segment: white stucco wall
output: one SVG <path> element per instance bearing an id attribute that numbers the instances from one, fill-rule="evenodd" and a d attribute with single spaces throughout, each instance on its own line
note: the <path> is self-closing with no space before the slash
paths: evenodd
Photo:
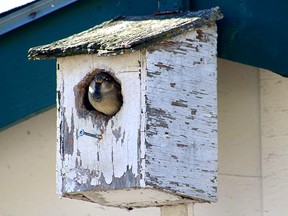
<path id="1" fill-rule="evenodd" d="M 232 216 L 258 216 L 262 215 L 261 180 L 261 149 L 260 142 L 261 138 L 260 133 L 260 115 L 259 111 L 260 107 L 259 95 L 259 69 L 241 64 L 234 63 L 229 61 L 218 59 L 219 68 L 218 73 L 218 125 L 219 129 L 218 137 L 219 149 L 218 186 L 219 198 L 217 204 L 211 204 L 195 205 L 195 215 Z"/>
<path id="2" fill-rule="evenodd" d="M 288 215 L 288 135 L 287 131 L 288 125 L 288 79 L 277 75 L 270 72 L 224 60 L 218 59 L 218 91 L 219 131 L 219 177 L 218 181 L 219 201 L 213 204 L 195 204 L 194 211 L 194 216 L 239 216 L 261 216 L 283 216 Z M 106 216 L 110 215 L 137 216 L 145 215 L 154 216 L 160 216 L 160 210 L 157 208 L 137 209 L 130 212 L 122 209 L 109 208 L 87 202 L 65 199 L 59 200 L 55 193 L 55 187 L 56 115 L 56 109 L 52 109 L 20 123 L 12 127 L 0 132 L 0 169 L 1 173 L 0 184 L 1 191 L 0 202 L 0 216 L 14 216 L 18 215 L 27 216 L 41 215 L 62 216 L 68 215 L 73 216 Z"/>
<path id="3" fill-rule="evenodd" d="M 261 95 L 260 99 L 261 103 L 261 139 L 262 143 L 261 147 L 262 157 L 262 184 L 263 188 L 262 192 L 263 206 L 263 215 L 266 216 L 275 215 L 284 216 L 288 215 L 288 96 L 288 80 L 275 75 L 265 70 L 260 70 L 260 75 Z"/>

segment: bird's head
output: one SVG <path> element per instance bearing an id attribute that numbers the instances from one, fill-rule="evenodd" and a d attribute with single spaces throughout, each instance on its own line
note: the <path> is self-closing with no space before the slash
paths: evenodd
<path id="1" fill-rule="evenodd" d="M 96 74 L 89 86 L 89 92 L 92 96 L 93 94 L 94 99 L 99 100 L 101 100 L 102 96 L 106 94 L 107 93 L 111 92 L 117 83 L 116 82 L 113 77 L 109 74 L 104 72 L 99 72 L 101 73 Z M 116 88 L 118 87 L 117 85 Z"/>
<path id="2" fill-rule="evenodd" d="M 88 98 L 89 101 L 92 106 L 98 111 L 105 114 L 110 116 L 116 114 L 114 113 L 118 112 L 122 105 L 123 101 L 122 95 L 121 92 L 121 86 L 109 73 L 101 72 L 97 74 L 96 74 L 90 83 L 89 87 Z"/>
<path id="3" fill-rule="evenodd" d="M 95 89 L 96 91 L 98 87 L 99 89 L 99 90 L 102 94 L 106 92 L 108 92 L 114 87 L 114 83 L 115 83 L 114 79 L 110 74 L 103 72 L 99 72 L 101 73 L 96 74 L 93 80 L 94 80 L 95 84 Z"/>

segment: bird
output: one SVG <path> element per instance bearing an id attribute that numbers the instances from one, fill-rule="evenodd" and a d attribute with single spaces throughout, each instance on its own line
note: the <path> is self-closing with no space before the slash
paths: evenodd
<path id="1" fill-rule="evenodd" d="M 89 85 L 88 92 L 88 99 L 91 105 L 98 111 L 108 116 L 112 116 L 116 114 L 120 109 L 123 103 L 123 98 L 121 92 L 121 86 L 109 73 L 105 72 L 100 72 L 95 75 Z"/>

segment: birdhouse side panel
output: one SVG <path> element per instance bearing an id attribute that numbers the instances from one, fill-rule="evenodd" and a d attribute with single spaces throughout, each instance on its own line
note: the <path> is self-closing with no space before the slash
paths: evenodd
<path id="1" fill-rule="evenodd" d="M 139 53 L 133 53 L 120 56 L 102 57 L 98 57 L 95 55 L 84 55 L 61 58 L 57 59 L 58 75 L 57 73 L 58 115 L 57 175 L 58 192 L 60 195 L 75 192 L 112 189 L 116 188 L 118 189 L 134 187 L 138 187 L 140 179 L 139 149 L 140 141 L 139 137 L 140 125 L 140 102 Z M 112 75 L 122 86 L 123 104 L 119 112 L 115 115 L 109 117 L 99 113 L 86 105 L 88 86 L 94 75 L 100 71 L 106 71 Z"/>
<path id="2" fill-rule="evenodd" d="M 217 62 L 216 55 L 217 38 L 216 25 L 211 24 L 191 31 L 187 33 L 162 42 L 155 46 L 148 48 L 146 54 L 147 58 L 146 97 L 146 151 L 145 176 L 146 184 L 158 188 L 186 196 L 207 201 L 215 201 L 217 197 L 216 185 L 217 173 L 217 114 L 216 75 Z"/>

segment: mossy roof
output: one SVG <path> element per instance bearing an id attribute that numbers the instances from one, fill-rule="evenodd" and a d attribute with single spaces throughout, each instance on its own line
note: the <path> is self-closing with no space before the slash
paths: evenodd
<path id="1" fill-rule="evenodd" d="M 121 54 L 128 52 L 132 52 L 151 45 L 167 38 L 179 35 L 193 29 L 201 27 L 201 26 L 213 23 L 223 17 L 219 8 L 219 6 L 211 9 L 192 12 L 188 12 L 162 15 L 140 16 L 118 17 L 112 20 L 103 23 L 85 31 L 46 45 L 39 46 L 29 49 L 28 54 L 28 58 L 32 60 L 37 59 L 55 58 L 83 54 L 96 54 L 99 56 L 105 56 Z"/>

